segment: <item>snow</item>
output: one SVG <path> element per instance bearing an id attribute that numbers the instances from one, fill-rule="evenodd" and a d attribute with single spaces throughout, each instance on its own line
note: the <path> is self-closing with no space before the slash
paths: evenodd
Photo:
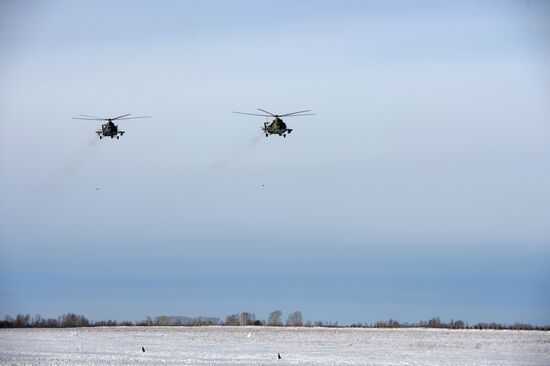
<path id="1" fill-rule="evenodd" d="M 47 329 L 0 329 L 0 365 L 220 365 L 375 365 L 379 366 L 396 365 L 500 365 L 550 365 L 550 332 L 521 331 L 398 329 L 277 328 L 261 327 L 106 327 L 101 328 Z M 282 360 L 276 359 L 279 352 Z"/>

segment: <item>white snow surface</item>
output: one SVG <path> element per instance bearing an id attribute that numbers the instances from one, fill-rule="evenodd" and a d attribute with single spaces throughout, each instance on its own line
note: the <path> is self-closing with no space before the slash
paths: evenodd
<path id="1" fill-rule="evenodd" d="M 102 327 L 96 328 L 52 329 L 0 329 L 0 365 L 276 365 L 449 365 L 466 366 L 471 365 L 550 365 L 550 333 L 534 331 L 501 331 L 410 329 L 303 328 L 243 327 Z M 279 352 L 282 360 L 276 359 Z"/>

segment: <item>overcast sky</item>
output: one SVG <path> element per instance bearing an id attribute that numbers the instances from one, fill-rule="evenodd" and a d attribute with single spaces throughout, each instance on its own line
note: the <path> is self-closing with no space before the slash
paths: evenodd
<path id="1" fill-rule="evenodd" d="M 4 1 L 0 2 L 0 294 L 0 315 L 22 313 L 56 316 L 66 312 L 82 313 L 92 319 L 140 320 L 149 315 L 220 316 L 247 310 L 265 319 L 271 310 L 302 311 L 305 319 L 353 323 L 393 318 L 408 322 L 431 318 L 550 324 L 550 4 L 540 1 L 429 2 L 305 1 Z M 233 110 L 251 112 L 260 107 L 279 114 L 310 108 L 318 115 L 285 120 L 294 131 L 288 138 L 260 134 L 264 118 L 232 114 Z M 119 140 L 98 140 L 94 133 L 101 123 L 70 119 L 79 113 L 106 116 L 125 114 L 152 115 L 151 119 L 121 121 L 119 125 L 127 133 Z"/>

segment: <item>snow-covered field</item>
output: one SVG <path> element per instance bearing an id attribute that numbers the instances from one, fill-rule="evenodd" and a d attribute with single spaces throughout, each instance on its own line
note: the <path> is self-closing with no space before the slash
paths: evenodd
<path id="1" fill-rule="evenodd" d="M 185 365 L 452 365 L 462 366 L 473 365 L 550 365 L 550 332 L 449 330 L 404 329 L 397 330 L 242 327 L 110 327 L 104 328 L 50 329 L 0 329 L 0 365 L 158 365 L 162 364 Z M 279 352 L 282 360 L 276 359 Z"/>

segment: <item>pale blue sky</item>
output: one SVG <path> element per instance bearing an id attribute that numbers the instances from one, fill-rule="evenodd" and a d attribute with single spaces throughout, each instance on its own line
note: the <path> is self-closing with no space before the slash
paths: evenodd
<path id="1" fill-rule="evenodd" d="M 22 2 L 2 1 L 0 13 L 0 314 L 24 312 L 53 316 L 72 310 L 95 319 L 139 319 L 160 314 L 224 316 L 233 312 L 249 311 L 264 319 L 271 310 L 302 311 L 306 319 L 348 322 L 371 322 L 392 317 L 406 322 L 437 317 L 479 321 L 550 323 L 550 82 L 550 4 L 538 1 L 437 2 L 296 1 L 96 2 L 78 1 Z M 251 111 L 258 107 L 279 113 L 312 108 L 317 116 L 286 120 L 294 131 L 288 138 L 261 137 L 262 118 L 234 115 L 232 110 Z M 98 141 L 93 134 L 99 123 L 70 119 L 79 113 L 110 116 L 128 113 L 153 115 L 153 119 L 120 122 L 127 134 L 119 141 Z"/>

